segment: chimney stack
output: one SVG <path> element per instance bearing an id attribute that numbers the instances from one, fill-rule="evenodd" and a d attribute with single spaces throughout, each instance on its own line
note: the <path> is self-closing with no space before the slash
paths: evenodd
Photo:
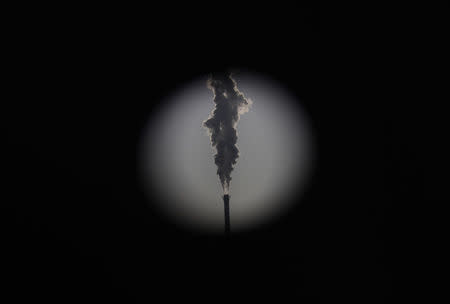
<path id="1" fill-rule="evenodd" d="M 225 236 L 228 237 L 230 236 L 230 222 L 229 205 L 229 195 L 227 194 L 226 193 L 223 197 L 224 203 L 225 221 Z"/>

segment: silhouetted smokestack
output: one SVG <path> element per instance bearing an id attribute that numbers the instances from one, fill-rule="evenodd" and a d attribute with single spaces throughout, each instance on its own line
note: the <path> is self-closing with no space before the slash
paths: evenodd
<path id="1" fill-rule="evenodd" d="M 229 205 L 229 195 L 227 194 L 223 196 L 224 203 L 225 221 L 225 236 L 230 236 L 230 222 Z"/>

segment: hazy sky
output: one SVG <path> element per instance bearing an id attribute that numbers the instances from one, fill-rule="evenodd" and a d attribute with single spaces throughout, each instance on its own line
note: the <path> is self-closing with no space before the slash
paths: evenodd
<path id="1" fill-rule="evenodd" d="M 281 86 L 272 80 L 251 74 L 237 74 L 232 77 L 237 81 L 238 88 L 245 96 L 253 101 L 250 111 L 242 115 L 237 127 L 240 155 L 232 175 L 230 190 L 230 211 L 232 231 L 253 227 L 287 210 L 283 197 L 289 194 L 294 185 L 296 191 L 306 182 L 313 165 L 312 137 L 309 119 L 298 106 L 298 102 Z M 213 158 L 214 152 L 206 131 L 202 126 L 203 121 L 207 119 L 214 106 L 212 91 L 206 87 L 207 75 L 181 87 L 164 101 L 168 105 L 161 112 L 151 118 L 142 138 L 141 161 L 140 166 L 144 173 L 143 184 L 144 188 L 150 183 L 159 190 L 162 200 L 161 211 L 176 223 L 189 228 L 199 229 L 208 232 L 222 232 L 224 219 L 221 184 L 216 173 L 217 169 Z"/>

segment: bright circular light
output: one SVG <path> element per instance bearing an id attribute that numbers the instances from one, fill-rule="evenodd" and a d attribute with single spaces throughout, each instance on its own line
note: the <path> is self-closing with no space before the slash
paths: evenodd
<path id="1" fill-rule="evenodd" d="M 313 166 L 313 140 L 310 122 L 298 101 L 281 85 L 270 78 L 248 73 L 233 74 L 239 89 L 245 96 L 253 101 L 250 111 L 242 115 L 237 127 L 240 155 L 232 175 L 230 191 L 230 205 L 231 227 L 233 232 L 254 228 L 276 218 L 290 209 L 288 202 L 293 193 L 298 194 L 304 191 Z M 202 122 L 207 119 L 214 106 L 212 92 L 206 86 L 207 75 L 182 87 L 164 100 L 164 106 L 159 112 L 152 115 L 141 139 L 139 168 L 141 173 L 142 186 L 151 198 L 159 197 L 152 202 L 165 218 L 181 227 L 211 233 L 222 233 L 224 224 L 223 195 L 213 158 L 214 153 L 207 132 L 202 126 Z"/>

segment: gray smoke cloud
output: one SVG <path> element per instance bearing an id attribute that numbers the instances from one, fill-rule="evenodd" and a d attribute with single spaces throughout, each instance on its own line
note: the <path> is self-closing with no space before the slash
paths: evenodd
<path id="1" fill-rule="evenodd" d="M 232 74 L 213 73 L 207 81 L 207 87 L 213 91 L 215 107 L 207 120 L 203 122 L 203 126 L 207 129 L 210 136 L 211 144 L 216 151 L 214 158 L 217 168 L 217 172 L 225 194 L 227 194 L 229 190 L 231 178 L 231 173 L 237 161 L 239 155 L 239 151 L 236 145 L 238 137 L 236 128 L 241 114 L 248 112 L 250 105 L 253 103 L 248 99 L 238 90 L 236 81 L 232 78 Z"/>

